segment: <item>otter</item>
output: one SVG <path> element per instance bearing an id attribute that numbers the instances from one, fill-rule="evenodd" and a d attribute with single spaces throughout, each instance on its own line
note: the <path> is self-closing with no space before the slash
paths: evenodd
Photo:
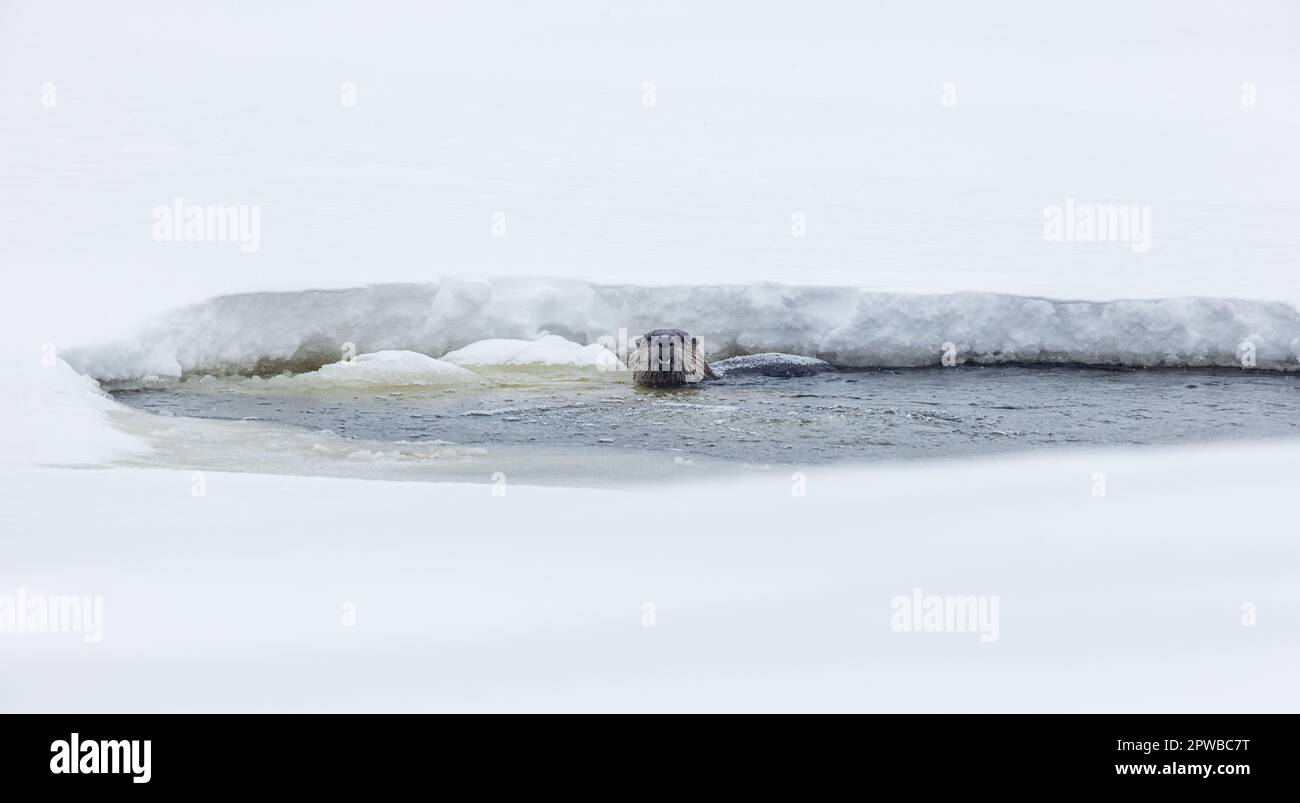
<path id="1" fill-rule="evenodd" d="M 760 375 L 786 378 L 811 375 L 835 369 L 830 363 L 814 358 L 785 354 L 769 353 L 729 358 L 711 366 L 707 361 L 699 339 L 680 329 L 655 329 L 636 339 L 627 363 L 637 384 L 652 387 L 679 387 L 728 376 Z"/>
<path id="2" fill-rule="evenodd" d="M 637 384 L 654 387 L 676 387 L 719 378 L 709 367 L 699 340 L 680 329 L 654 329 L 636 339 L 627 363 Z"/>

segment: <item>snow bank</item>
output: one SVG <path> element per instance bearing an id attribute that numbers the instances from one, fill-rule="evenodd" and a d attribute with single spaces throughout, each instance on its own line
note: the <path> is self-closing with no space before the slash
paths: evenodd
<path id="1" fill-rule="evenodd" d="M 411 351 L 389 350 L 359 355 L 351 360 L 328 364 L 315 371 L 291 376 L 275 377 L 271 381 L 319 388 L 342 387 L 397 386 L 422 386 L 476 380 L 478 375 L 463 367 Z"/>
<path id="2" fill-rule="evenodd" d="M 441 360 L 459 365 L 498 366 L 539 365 L 585 367 L 610 369 L 619 365 L 618 357 L 610 350 L 599 344 L 582 345 L 556 335 L 547 335 L 535 340 L 497 338 L 478 341 L 444 355 Z"/>
<path id="3" fill-rule="evenodd" d="M 843 367 L 910 367 L 939 365 L 947 343 L 959 363 L 1070 363 L 1138 367 L 1239 367 L 1243 356 L 1252 350 L 1256 367 L 1271 370 L 1300 369 L 1300 311 L 1287 303 L 1218 298 L 1187 298 L 1086 302 L 983 293 L 925 295 L 870 292 L 848 287 L 807 287 L 764 284 L 698 287 L 607 286 L 572 280 L 511 279 L 507 280 L 446 280 L 429 284 L 378 285 L 360 288 L 223 296 L 164 315 L 127 340 L 73 351 L 67 357 L 77 370 L 106 381 L 175 376 L 194 371 L 253 371 L 270 364 L 273 369 L 311 370 L 337 360 L 342 343 L 353 343 L 359 352 L 398 349 L 438 355 L 489 339 L 534 340 L 547 333 L 580 343 L 602 343 L 617 351 L 626 339 L 657 327 L 678 327 L 702 338 L 707 353 L 714 359 L 763 352 L 781 352 L 821 358 Z"/>
<path id="4" fill-rule="evenodd" d="M 7 380 L 0 386 L 0 417 L 5 422 L 0 428 L 0 462 L 35 463 L 58 465 L 99 465 L 123 454 L 148 451 L 143 443 L 111 426 L 107 417 L 122 408 L 104 393 L 93 380 L 76 372 L 64 360 L 51 357 L 44 362 L 26 355 L 5 354 L 0 360 L 0 368 Z"/>

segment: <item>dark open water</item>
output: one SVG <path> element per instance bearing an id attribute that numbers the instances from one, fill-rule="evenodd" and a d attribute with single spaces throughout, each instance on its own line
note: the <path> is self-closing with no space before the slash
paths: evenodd
<path id="1" fill-rule="evenodd" d="M 753 463 L 801 464 L 965 455 L 1054 446 L 1114 446 L 1300 435 L 1300 376 L 1244 371 L 1115 371 L 1062 367 L 962 367 L 949 369 L 840 372 L 801 378 L 734 378 L 689 389 L 651 391 L 635 387 L 623 377 L 536 370 L 495 375 L 487 385 L 455 388 L 303 391 L 272 390 L 255 380 L 190 381 L 154 389 L 114 391 L 116 399 L 151 412 L 172 415 L 273 422 L 369 441 L 438 441 L 464 445 L 519 445 L 635 449 Z"/>

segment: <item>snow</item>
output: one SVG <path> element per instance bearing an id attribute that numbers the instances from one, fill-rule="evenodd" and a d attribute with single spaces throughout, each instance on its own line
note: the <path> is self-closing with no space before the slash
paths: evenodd
<path id="1" fill-rule="evenodd" d="M 431 275 L 573 277 L 600 284 L 689 285 L 768 281 L 929 294 L 969 291 L 1089 300 L 1196 296 L 1300 302 L 1294 255 L 1300 253 L 1298 149 L 1300 57 L 1281 2 L 1249 14 L 1210 3 L 1161 5 L 1133 27 L 1125 0 L 995 15 L 953 0 L 934 8 L 807 9 L 793 19 L 777 4 L 722 2 L 690 12 L 640 0 L 606 16 L 563 2 L 543 10 L 397 3 L 383 15 L 341 11 L 301 38 L 301 14 L 267 5 L 232 18 L 215 3 L 188 8 L 150 0 L 151 27 L 132 29 L 107 7 L 70 18 L 39 0 L 11 0 L 15 24 L 0 31 L 0 200 L 5 226 L 5 266 L 32 285 L 0 320 L 0 337 L 37 335 L 61 345 L 96 343 L 165 310 L 241 292 L 349 287 L 364 282 L 428 282 Z M 261 249 L 245 254 L 238 244 L 154 242 L 150 211 L 180 196 L 188 203 L 259 205 Z M 1127 243 L 1045 243 L 1043 211 L 1072 197 L 1082 204 L 1135 204 L 1152 208 L 1152 250 L 1135 255 Z M 533 337 L 543 326 L 526 332 L 475 333 L 443 351 L 489 337 Z M 1258 88 L 1258 104 L 1243 106 L 1242 83 Z M 57 106 L 42 105 L 43 83 L 57 88 Z M 343 81 L 356 87 L 355 106 L 339 100 Z M 945 83 L 955 86 L 955 105 L 942 104 Z M 213 48 L 236 56 L 214 68 Z M 654 106 L 642 105 L 646 82 L 655 88 Z"/>
<path id="2" fill-rule="evenodd" d="M 610 370 L 619 367 L 619 359 L 613 352 L 598 344 L 582 345 L 556 335 L 545 335 L 535 340 L 497 338 L 477 341 L 443 355 L 442 360 L 459 365 L 488 366 L 518 366 L 533 365 L 566 366 Z"/>
<path id="3" fill-rule="evenodd" d="M 145 445 L 108 424 L 108 416 L 122 408 L 99 389 L 95 381 L 76 372 L 54 353 L 21 356 L 0 352 L 0 372 L 4 379 L 0 386 L 0 460 L 21 465 L 33 463 L 51 465 L 101 465 L 120 455 L 148 451 Z"/>
<path id="4" fill-rule="evenodd" d="M 421 386 L 478 380 L 478 376 L 473 372 L 460 366 L 411 351 L 387 350 L 373 353 L 361 354 L 352 359 L 325 365 L 315 371 L 288 376 L 273 377 L 271 383 L 290 383 L 296 387 L 327 388 L 342 387 Z"/>
<path id="5" fill-rule="evenodd" d="M 848 287 L 790 286 L 775 284 L 661 287 L 596 285 L 584 281 L 521 278 L 510 280 L 446 280 L 436 283 L 226 296 L 162 315 L 128 338 L 67 351 L 67 360 L 80 371 L 102 380 L 133 380 L 152 376 L 175 377 L 187 372 L 250 371 L 259 359 L 333 361 L 345 342 L 363 351 L 408 350 L 466 364 L 542 362 L 595 365 L 608 358 L 597 341 L 617 349 L 635 335 L 660 326 L 675 326 L 701 338 L 709 358 L 777 351 L 818 358 L 846 367 L 914 367 L 940 364 L 948 343 L 958 363 L 1071 363 L 1135 367 L 1241 367 L 1246 349 L 1253 348 L 1256 369 L 1291 371 L 1300 369 L 1300 313 L 1292 304 L 1223 298 L 1184 298 L 1083 302 L 972 292 L 934 295 L 881 293 Z"/>

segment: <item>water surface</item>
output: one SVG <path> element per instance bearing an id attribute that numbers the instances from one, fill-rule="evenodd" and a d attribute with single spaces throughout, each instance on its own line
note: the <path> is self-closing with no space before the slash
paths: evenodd
<path id="1" fill-rule="evenodd" d="M 191 380 L 160 387 L 114 390 L 119 401 L 161 415 L 268 422 L 356 441 L 457 446 L 548 448 L 564 452 L 568 460 L 635 452 L 745 464 L 803 465 L 973 455 L 1054 447 L 1165 444 L 1247 438 L 1274 438 L 1300 435 L 1300 386 L 1295 375 L 1225 370 L 1116 371 L 1065 367 L 963 367 L 947 369 L 843 371 L 802 378 L 741 377 L 673 391 L 637 388 L 623 375 L 544 369 L 489 373 L 481 385 L 420 388 L 294 390 L 292 384 L 238 378 Z"/>

